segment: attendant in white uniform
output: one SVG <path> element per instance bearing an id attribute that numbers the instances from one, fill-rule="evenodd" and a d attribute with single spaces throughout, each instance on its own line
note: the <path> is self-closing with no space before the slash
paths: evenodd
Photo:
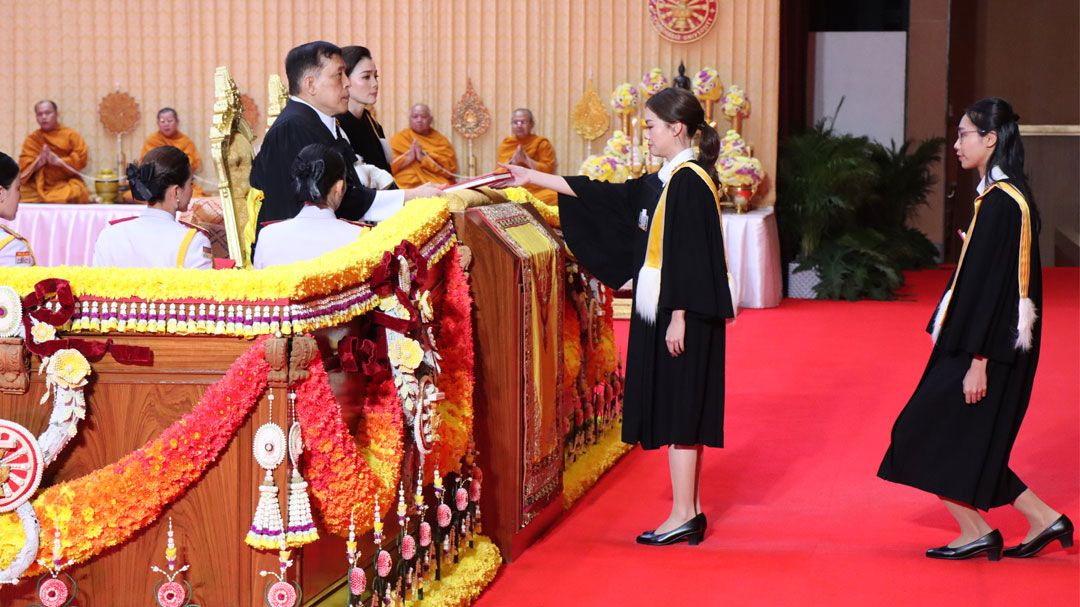
<path id="1" fill-rule="evenodd" d="M 188 157 L 178 147 L 162 146 L 153 149 L 144 156 L 140 165 L 129 164 L 126 173 L 134 199 L 147 202 L 147 210 L 141 215 L 112 221 L 100 234 L 94 248 L 93 265 L 99 267 L 179 268 L 212 269 L 212 247 L 208 236 L 201 229 L 177 220 L 176 213 L 186 211 L 191 200 L 193 185 L 193 175 Z"/>
<path id="2" fill-rule="evenodd" d="M 340 205 L 346 190 L 346 166 L 341 154 L 327 145 L 311 144 L 303 148 L 293 163 L 291 173 L 296 199 L 306 201 L 296 217 L 264 226 L 255 247 L 253 266 L 257 269 L 313 259 L 323 254 L 356 241 L 364 229 L 361 225 L 337 217 L 335 213 Z"/>
<path id="3" fill-rule="evenodd" d="M 9 156 L 0 151 L 0 219 L 11 221 L 15 219 L 20 201 L 20 192 L 21 180 L 19 174 L 19 165 Z M 23 237 L 6 225 L 0 223 L 0 267 L 28 267 L 36 265 L 35 258 L 28 241 Z"/>

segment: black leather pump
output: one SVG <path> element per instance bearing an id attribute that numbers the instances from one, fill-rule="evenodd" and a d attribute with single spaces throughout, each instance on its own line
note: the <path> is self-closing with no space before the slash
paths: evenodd
<path id="1" fill-rule="evenodd" d="M 950 560 L 961 560 L 971 558 L 985 553 L 990 561 L 997 561 L 1001 559 L 1003 548 L 1003 538 L 999 531 L 995 529 L 982 537 L 966 544 L 955 548 L 947 546 L 932 548 L 926 551 L 926 556 L 930 558 Z"/>
<path id="2" fill-rule="evenodd" d="M 704 513 L 700 513 L 682 525 L 668 532 L 661 534 L 657 534 L 653 531 L 647 531 L 639 535 L 636 540 L 638 544 L 658 546 L 664 546 L 684 541 L 693 546 L 698 544 L 702 541 L 707 524 Z"/>
<path id="3" fill-rule="evenodd" d="M 1052 524 L 1041 532 L 1029 542 L 1020 544 L 1004 550 L 1004 556 L 1011 558 L 1029 558 L 1034 556 L 1055 540 L 1060 541 L 1062 548 L 1068 548 L 1073 545 L 1074 529 L 1072 522 L 1063 514 Z"/>

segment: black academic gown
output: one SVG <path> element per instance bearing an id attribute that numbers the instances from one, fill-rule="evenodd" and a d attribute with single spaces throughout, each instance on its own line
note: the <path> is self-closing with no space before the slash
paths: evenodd
<path id="1" fill-rule="evenodd" d="M 710 189 L 692 170 L 684 169 L 673 174 L 666 202 L 664 248 L 659 305 L 655 325 L 632 313 L 627 358 L 622 440 L 650 449 L 672 444 L 723 447 L 725 360 L 725 319 L 733 317 L 723 246 L 722 229 Z M 560 219 L 566 242 L 579 262 L 608 286 L 618 288 L 635 276 L 645 260 L 648 233 L 637 225 L 642 209 L 651 220 L 663 188 L 655 174 L 621 184 L 601 183 L 580 176 L 565 178 L 577 197 L 560 196 Z M 665 335 L 673 310 L 686 309 L 685 353 L 673 358 L 666 348 Z"/>
<path id="2" fill-rule="evenodd" d="M 374 165 L 390 173 L 390 162 L 379 139 L 385 139 L 385 134 L 381 125 L 370 114 L 366 108 L 359 119 L 349 111 L 335 116 L 348 137 L 354 151 L 367 164 Z"/>
<path id="3" fill-rule="evenodd" d="M 1017 277 L 1021 216 L 1017 203 L 1002 190 L 995 188 L 984 197 L 939 337 L 915 392 L 895 422 L 889 447 L 877 474 L 883 479 L 907 485 L 984 510 L 1010 503 L 1027 487 L 1008 466 L 1009 456 L 1029 403 L 1040 350 L 1041 318 L 1034 323 L 1032 348 L 1026 352 L 1015 348 L 1019 296 Z M 987 357 L 987 395 L 975 405 L 965 404 L 962 383 L 975 354 Z M 1031 243 L 1029 295 L 1041 317 L 1042 307 L 1041 267 L 1037 232 L 1033 230 Z M 933 317 L 927 331 L 933 332 Z"/>
<path id="4" fill-rule="evenodd" d="M 262 145 L 254 160 L 250 178 L 251 186 L 264 191 L 264 197 L 258 218 L 258 230 L 266 222 L 277 221 L 294 218 L 299 212 L 305 203 L 296 196 L 292 182 L 291 169 L 293 162 L 301 150 L 309 144 L 319 143 L 336 147 L 341 151 L 346 163 L 346 191 L 340 207 L 336 213 L 339 218 L 353 221 L 360 220 L 373 203 L 376 190 L 362 186 L 353 168 L 355 156 L 347 141 L 337 140 L 320 120 L 315 110 L 304 104 L 290 100 L 267 132 Z"/>

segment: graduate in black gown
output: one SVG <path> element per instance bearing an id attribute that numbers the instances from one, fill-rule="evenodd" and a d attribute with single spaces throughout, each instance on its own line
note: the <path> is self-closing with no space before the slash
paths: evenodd
<path id="1" fill-rule="evenodd" d="M 954 148 L 964 169 L 978 169 L 981 179 L 960 261 L 928 327 L 935 344 L 923 376 L 893 428 L 891 444 L 877 473 L 883 479 L 916 487 L 939 496 L 960 527 L 960 536 L 948 545 L 926 551 L 927 557 L 954 560 L 985 554 L 991 559 L 1033 556 L 1056 539 L 1064 546 L 1072 545 L 1073 525 L 1069 519 L 1043 503 L 1008 466 L 1010 454 L 1030 399 L 1040 351 L 1042 296 L 1041 268 L 1038 245 L 1039 216 L 1024 173 L 1024 154 L 1016 116 L 1008 102 L 992 97 L 973 104 L 961 119 Z M 1004 550 L 1002 534 L 988 525 L 978 511 L 1012 503 L 1028 520 L 1031 528 L 1021 544 Z"/>
<path id="2" fill-rule="evenodd" d="M 644 116 L 652 154 L 668 159 L 659 173 L 617 184 L 594 182 L 585 177 L 560 177 L 517 166 L 501 165 L 512 172 L 515 185 L 535 184 L 560 193 L 560 220 L 567 244 L 579 261 L 604 283 L 616 289 L 634 279 L 634 302 L 627 357 L 623 440 L 652 450 L 667 445 L 673 490 L 672 511 L 665 522 L 636 538 L 641 544 L 664 545 L 680 541 L 701 542 L 706 524 L 699 497 L 702 446 L 722 447 L 725 375 L 725 320 L 734 316 L 715 183 L 715 164 L 719 150 L 719 135 L 705 121 L 701 105 L 690 92 L 680 89 L 665 89 L 648 100 Z M 700 131 L 700 158 L 695 161 L 691 140 Z"/>
<path id="3" fill-rule="evenodd" d="M 389 146 L 382 126 L 374 117 L 369 109 L 377 100 L 379 89 L 379 79 L 378 72 L 369 50 L 362 46 L 347 46 L 342 49 L 350 84 L 350 98 L 347 110 L 337 115 L 341 128 L 346 132 L 356 154 L 360 156 L 365 163 L 375 166 L 389 173 L 391 170 Z"/>

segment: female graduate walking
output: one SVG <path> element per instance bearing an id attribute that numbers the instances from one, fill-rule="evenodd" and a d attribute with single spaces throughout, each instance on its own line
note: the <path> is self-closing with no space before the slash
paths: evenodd
<path id="1" fill-rule="evenodd" d="M 877 473 L 882 478 L 937 494 L 960 526 L 960 534 L 952 543 L 926 551 L 926 557 L 955 560 L 985 554 L 991 559 L 1033 556 L 1057 539 L 1064 547 L 1072 546 L 1073 528 L 1071 521 L 1042 502 L 1007 465 L 1010 454 L 1029 402 L 1040 350 L 1042 290 L 1038 242 L 1039 216 L 1024 173 L 1024 153 L 1015 112 L 1005 100 L 991 97 L 974 103 L 961 119 L 954 148 L 964 169 L 978 169 L 981 179 L 971 221 L 957 268 L 928 328 L 936 343 L 922 378 L 892 429 L 892 442 Z M 1001 532 L 990 527 L 978 511 L 1012 503 L 1028 520 L 1031 528 L 1021 544 L 1004 550 Z"/>
<path id="2" fill-rule="evenodd" d="M 638 544 L 665 545 L 685 540 L 694 545 L 702 540 L 706 526 L 699 495 L 702 446 L 723 447 L 725 319 L 734 317 L 716 188 L 715 164 L 720 146 L 718 133 L 706 123 L 700 102 L 688 91 L 670 87 L 648 99 L 644 115 L 651 153 L 667 160 L 658 173 L 618 184 L 595 182 L 581 176 L 560 177 L 513 165 L 501 165 L 512 173 L 514 185 L 532 184 L 560 192 L 560 218 L 566 242 L 577 259 L 605 284 L 617 289 L 634 278 L 634 299 L 627 358 L 622 440 L 651 450 L 667 444 L 673 499 L 670 515 L 653 530 L 639 535 Z M 691 142 L 696 133 L 701 133 L 699 158 L 695 160 Z"/>

